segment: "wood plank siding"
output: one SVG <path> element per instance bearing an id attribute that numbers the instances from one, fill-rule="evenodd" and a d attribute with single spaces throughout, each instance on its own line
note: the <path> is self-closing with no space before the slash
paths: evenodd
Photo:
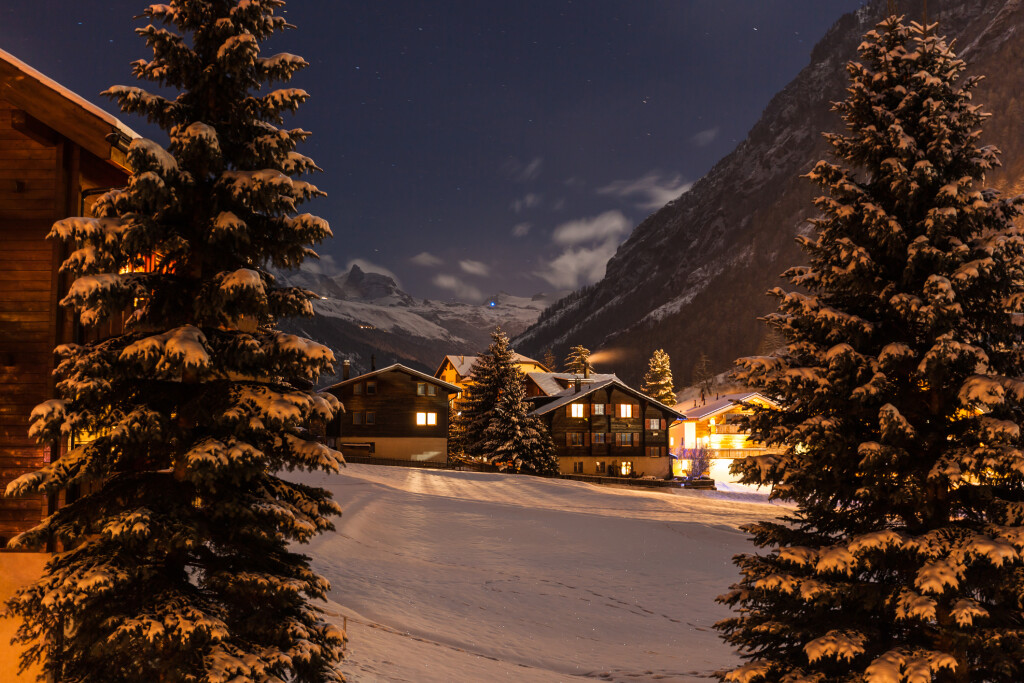
<path id="1" fill-rule="evenodd" d="M 78 334 L 70 317 L 57 304 L 68 283 L 57 272 L 64 256 L 64 246 L 45 238 L 56 220 L 81 213 L 83 188 L 124 185 L 127 178 L 125 170 L 110 163 L 110 145 L 96 129 L 95 115 L 83 111 L 87 124 L 73 122 L 77 110 L 62 99 L 59 126 L 91 137 L 87 147 L 106 156 L 102 159 L 83 148 L 81 139 L 76 141 L 56 132 L 46 121 L 48 98 L 58 97 L 31 78 L 5 78 L 0 90 L 0 387 L 0 492 L 12 479 L 41 467 L 48 458 L 60 456 L 60 444 L 41 446 L 28 439 L 29 415 L 36 405 L 54 396 L 53 348 Z M 50 503 L 37 496 L 18 499 L 0 498 L 0 547 L 12 536 L 36 525 L 46 513 Z"/>

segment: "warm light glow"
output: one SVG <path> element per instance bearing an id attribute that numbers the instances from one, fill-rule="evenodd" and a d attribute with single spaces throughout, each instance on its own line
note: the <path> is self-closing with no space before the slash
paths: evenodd
<path id="1" fill-rule="evenodd" d="M 619 404 L 618 407 L 619 418 L 632 418 L 632 404 Z"/>
<path id="2" fill-rule="evenodd" d="M 437 424 L 437 412 L 416 412 L 416 424 L 419 426 L 432 426 Z"/>
<path id="3" fill-rule="evenodd" d="M 584 418 L 584 408 L 583 404 L 576 403 L 571 405 L 571 417 L 576 418 Z"/>

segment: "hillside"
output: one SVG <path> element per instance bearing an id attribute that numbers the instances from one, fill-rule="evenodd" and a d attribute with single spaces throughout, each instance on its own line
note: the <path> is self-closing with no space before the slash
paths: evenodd
<path id="1" fill-rule="evenodd" d="M 350 681 L 427 682 L 512 680 L 527 683 L 598 680 L 622 683 L 706 681 L 708 672 L 737 660 L 710 627 L 730 611 L 712 600 L 739 577 L 731 555 L 752 549 L 738 525 L 788 511 L 756 494 L 682 491 L 674 493 L 623 489 L 525 476 L 351 465 L 339 475 L 304 475 L 304 482 L 328 487 L 344 510 L 336 531 L 317 537 L 301 551 L 311 556 L 313 568 L 331 580 L 329 614 L 337 623 L 349 618 L 349 656 L 342 668 Z"/>
<path id="2" fill-rule="evenodd" d="M 618 249 L 600 282 L 568 296 L 542 314 L 537 324 L 513 341 L 527 355 L 552 346 L 559 357 L 574 343 L 616 354 L 616 372 L 628 381 L 637 382 L 653 349 L 665 348 L 672 358 L 677 384 L 689 383 L 694 364 L 701 351 L 709 355 L 716 370 L 726 370 L 735 358 L 756 352 L 767 331 L 757 319 L 775 305 L 763 292 L 782 283 L 778 275 L 803 258 L 793 239 L 813 214 L 814 186 L 800 177 L 827 153 L 820 132 L 840 129 L 842 123 L 830 109 L 830 103 L 843 98 L 846 81 L 844 66 L 853 56 L 863 34 L 885 16 L 886 1 L 872 0 L 859 10 L 841 18 L 814 48 L 810 64 L 772 100 L 745 140 L 686 193 L 645 219 Z M 1016 34 L 1024 23 L 1024 5 L 1014 0 L 933 1 L 928 4 L 930 20 L 939 21 L 939 31 L 957 40 L 956 47 L 973 72 L 987 75 L 974 99 L 995 115 L 986 129 L 985 141 L 1003 148 L 1005 168 L 991 179 L 995 186 L 1019 192 L 1024 183 L 1024 142 L 1019 124 L 1021 107 L 1019 89 L 1024 61 L 1024 47 Z M 921 2 L 901 2 L 898 7 L 910 17 L 921 17 Z"/>
<path id="3" fill-rule="evenodd" d="M 487 305 L 415 299 L 403 291 L 392 278 L 378 273 L 367 273 L 354 264 L 349 271 L 340 275 L 328 276 L 304 270 L 286 275 L 276 274 L 281 281 L 317 292 L 321 298 L 314 301 L 315 317 L 282 321 L 281 329 L 308 337 L 329 346 L 339 359 L 346 358 L 352 362 L 354 374 L 368 371 L 374 355 L 377 368 L 398 362 L 432 374 L 446 354 L 475 354 L 486 348 L 490 341 L 490 333 L 498 324 L 512 336 L 524 331 L 559 295 L 538 295 L 531 298 L 519 297 L 501 293 L 489 299 Z"/>

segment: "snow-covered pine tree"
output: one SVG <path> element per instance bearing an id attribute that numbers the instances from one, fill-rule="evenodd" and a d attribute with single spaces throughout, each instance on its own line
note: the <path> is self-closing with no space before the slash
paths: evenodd
<path id="1" fill-rule="evenodd" d="M 849 71 L 848 99 L 836 105 L 846 124 L 846 134 L 828 136 L 839 163 L 819 162 L 809 176 L 823 188 L 814 235 L 801 239 L 811 265 L 788 270 L 790 280 L 810 293 L 775 291 L 780 308 L 766 320 L 789 340 L 783 356 L 741 358 L 738 379 L 781 402 L 782 409 L 758 409 L 750 420 L 754 438 L 783 449 L 781 454 L 747 458 L 741 467 L 744 482 L 774 486 L 772 495 L 798 504 L 786 523 L 762 522 L 748 528 L 762 553 L 738 556 L 743 579 L 720 599 L 740 612 L 717 627 L 749 662 L 721 676 L 727 681 L 1024 681 L 1024 453 L 1021 448 L 1024 391 L 1020 315 L 1024 301 L 1024 245 L 1012 221 L 1022 203 L 976 187 L 997 163 L 995 150 L 977 144 L 984 115 L 970 100 L 976 78 L 960 78 L 965 66 L 933 30 L 892 17 L 867 34 Z"/>
<path id="2" fill-rule="evenodd" d="M 544 352 L 542 361 L 545 367 L 552 372 L 557 372 L 557 360 L 552 349 L 548 348 Z"/>
<path id="3" fill-rule="evenodd" d="M 702 394 L 705 398 L 710 398 L 715 389 L 716 378 L 709 358 L 706 353 L 702 351 L 699 355 L 692 372 L 692 383 L 701 390 Z"/>
<path id="4" fill-rule="evenodd" d="M 580 344 L 572 347 L 565 360 L 565 371 L 568 373 L 583 375 L 589 367 L 590 350 Z"/>
<path id="5" fill-rule="evenodd" d="M 501 388 L 489 423 L 483 434 L 482 451 L 487 459 L 501 470 L 537 474 L 557 474 L 558 462 L 553 441 L 546 426 L 539 418 L 529 415 L 531 407 L 526 401 L 525 379 L 520 371 L 513 365 L 514 374 L 507 376 L 508 383 Z"/>
<path id="6" fill-rule="evenodd" d="M 74 249 L 61 269 L 76 277 L 64 302 L 90 327 L 132 311 L 122 334 L 95 342 L 58 348 L 58 396 L 33 410 L 31 434 L 43 443 L 70 438 L 69 452 L 42 470 L 11 482 L 6 494 L 53 493 L 77 484 L 87 492 L 11 543 L 15 547 L 35 547 L 54 537 L 65 549 L 51 559 L 41 579 L 9 600 L 8 609 L 24 621 L 17 638 L 28 644 L 27 661 L 41 660 L 44 675 L 64 683 L 111 682 L 336 681 L 346 635 L 325 620 L 311 601 L 325 596 L 329 586 L 290 545 L 332 528 L 329 518 L 341 512 L 326 491 L 278 477 L 280 470 L 337 470 L 342 456 L 313 440 L 309 425 L 332 418 L 338 401 L 309 390 L 319 373 L 332 367 L 328 348 L 274 329 L 276 318 L 311 314 L 310 292 L 276 286 L 268 267 L 293 268 L 314 254 L 309 247 L 331 234 L 325 220 L 295 211 L 299 204 L 323 193 L 298 177 L 318 168 L 294 149 L 309 133 L 280 127 L 282 112 L 295 110 L 307 97 L 301 89 L 262 89 L 287 80 L 306 63 L 292 54 L 261 57 L 260 43 L 289 25 L 277 14 L 281 0 L 169 0 L 143 11 L 152 23 L 139 30 L 154 58 L 133 63 L 135 76 L 173 91 L 168 97 L 121 85 L 108 91 L 126 113 L 143 114 L 170 134 L 167 150 L 151 140 L 134 140 L 127 155 L 133 172 L 126 188 L 108 192 L 97 202 L 96 217 L 63 219 L 50 233 Z"/>
<path id="7" fill-rule="evenodd" d="M 643 379 L 642 391 L 652 398 L 670 407 L 676 405 L 676 399 L 673 387 L 673 380 L 669 355 L 662 349 L 657 349 L 649 360 L 648 370 Z"/>
<path id="8" fill-rule="evenodd" d="M 515 377 L 521 381 L 522 376 L 517 367 L 508 337 L 498 326 L 491 335 L 492 341 L 485 352 L 480 354 L 472 370 L 471 381 L 468 385 L 461 403 L 461 413 L 460 420 L 463 430 L 463 450 L 472 457 L 489 459 L 489 454 L 483 450 L 484 434 L 491 422 L 501 391 L 512 383 Z"/>

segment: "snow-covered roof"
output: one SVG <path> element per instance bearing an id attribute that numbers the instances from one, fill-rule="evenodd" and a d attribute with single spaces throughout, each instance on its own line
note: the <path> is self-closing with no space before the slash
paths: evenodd
<path id="1" fill-rule="evenodd" d="M 527 374 L 527 378 L 535 383 L 545 396 L 553 396 L 561 394 L 569 386 L 574 385 L 576 379 L 580 379 L 583 384 L 605 381 L 609 379 L 619 379 L 613 374 L 592 374 L 586 379 L 582 375 L 571 373 L 559 373 L 549 372 L 545 373 L 533 372 Z"/>
<path id="2" fill-rule="evenodd" d="M 435 373 L 435 376 L 440 373 L 446 361 L 451 364 L 460 377 L 468 377 L 480 356 L 473 355 L 454 355 L 448 354 L 445 357 Z M 528 363 L 537 365 L 541 367 L 545 367 L 541 362 L 518 353 L 513 352 L 513 358 L 516 363 Z"/>
<path id="3" fill-rule="evenodd" d="M 418 379 L 432 383 L 445 389 L 449 393 L 456 393 L 461 392 L 462 388 L 398 363 L 397 363 L 392 365 L 339 382 L 321 389 L 320 391 L 327 391 L 338 388 L 356 382 L 365 380 L 388 372 L 397 371 L 404 372 Z"/>
<path id="4" fill-rule="evenodd" d="M 721 395 L 716 400 L 692 407 L 687 408 L 685 403 L 676 404 L 675 409 L 683 414 L 687 420 L 698 420 L 707 418 L 730 409 L 739 403 L 748 401 L 752 398 L 756 398 L 773 406 L 778 406 L 775 402 L 757 392 L 741 392 Z"/>
<path id="5" fill-rule="evenodd" d="M 655 404 L 661 410 L 678 419 L 684 419 L 684 415 L 646 395 L 625 385 L 621 380 L 614 375 L 605 375 L 603 379 L 589 383 L 582 383 L 578 393 L 573 385 L 559 392 L 556 399 L 544 404 L 530 412 L 531 415 L 540 416 L 576 401 L 598 390 L 613 386 L 645 402 Z M 555 373 L 530 373 L 530 375 L 545 374 L 557 374 Z M 572 377 L 580 377 L 577 375 L 568 375 Z"/>
<path id="6" fill-rule="evenodd" d="M 42 86 L 60 98 L 67 101 L 109 127 L 129 140 L 141 137 L 140 135 L 111 114 L 23 62 L 0 48 L 0 62 L 5 62 L 8 66 L 5 70 L 4 78 L 0 80 L 0 97 L 8 98 L 16 89 L 19 82 L 29 79 Z M 59 129 L 53 126 L 62 134 L 74 140 L 79 131 Z M 32 114 L 37 118 L 49 124 L 45 110 Z M 47 102 L 39 102 L 40 106 L 47 107 Z M 15 96 L 10 98 L 15 101 L 19 98 Z"/>

